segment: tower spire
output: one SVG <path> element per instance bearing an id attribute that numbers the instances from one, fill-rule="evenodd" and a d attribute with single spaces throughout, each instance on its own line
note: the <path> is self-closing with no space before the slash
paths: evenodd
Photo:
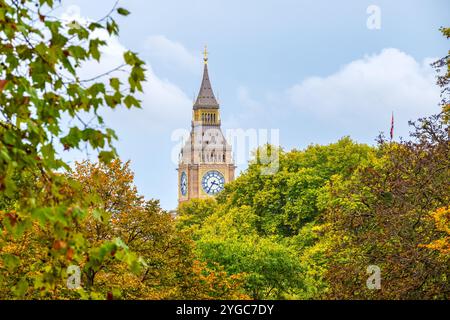
<path id="1" fill-rule="evenodd" d="M 203 52 L 204 58 L 204 68 L 202 82 L 200 88 L 199 93 L 196 100 L 194 104 L 194 109 L 200 109 L 204 108 L 209 109 L 219 109 L 219 104 L 216 99 L 210 82 L 208 71 L 208 53 L 206 45 Z"/>

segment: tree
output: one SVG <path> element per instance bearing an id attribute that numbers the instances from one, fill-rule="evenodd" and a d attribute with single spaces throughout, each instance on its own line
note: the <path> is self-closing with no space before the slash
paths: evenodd
<path id="1" fill-rule="evenodd" d="M 242 297 L 240 275 L 229 277 L 221 268 L 211 269 L 197 261 L 194 252 L 194 245 L 187 232 L 177 230 L 173 217 L 160 208 L 158 200 L 145 201 L 139 194 L 134 183 L 134 175 L 130 168 L 130 162 L 122 163 L 118 158 L 108 164 L 85 162 L 77 163 L 70 177 L 80 184 L 85 198 L 97 198 L 89 210 L 89 214 L 80 226 L 80 230 L 93 246 L 100 246 L 114 239 L 121 239 L 126 247 L 142 261 L 144 266 L 132 272 L 128 271 L 126 263 L 112 259 L 102 264 L 92 264 L 90 257 L 85 259 L 84 268 L 85 282 L 97 292 L 120 292 L 120 297 L 127 299 L 202 299 L 221 298 L 221 299 Z"/>
<path id="2" fill-rule="evenodd" d="M 197 251 L 201 260 L 209 263 L 212 268 L 216 263 L 230 274 L 244 273 L 246 294 L 255 299 L 309 298 L 316 297 L 326 285 L 323 280 L 325 254 L 331 242 L 324 246 L 324 242 L 317 246 L 322 232 L 321 213 L 318 200 L 330 177 L 340 176 L 346 179 L 352 175 L 359 165 L 370 162 L 377 157 L 376 150 L 366 145 L 356 143 L 347 138 L 342 138 L 339 142 L 325 146 L 309 146 L 305 151 L 294 150 L 289 152 L 270 146 L 271 152 L 278 153 L 279 170 L 271 175 L 265 174 L 263 161 L 255 161 L 234 181 L 226 185 L 225 190 L 214 200 L 203 200 L 184 203 L 179 207 L 179 217 L 177 223 L 180 228 L 192 230 L 197 246 Z M 260 149 L 254 154 L 265 154 Z"/>
<path id="3" fill-rule="evenodd" d="M 441 87 L 441 95 L 442 99 L 441 103 L 442 109 L 442 122 L 448 125 L 450 120 L 450 50 L 447 55 L 434 63 L 433 64 L 438 74 L 437 81 L 438 86 Z M 425 246 L 431 249 L 437 250 L 444 254 L 450 254 L 450 241 L 449 237 L 450 233 L 449 225 L 450 221 L 449 207 L 441 207 L 431 214 L 431 215 L 436 227 L 436 230 L 440 231 L 444 234 L 443 238 L 437 240 Z M 448 40 L 450 37 L 450 28 L 440 28 L 442 33 Z M 440 74 L 442 67 L 447 69 L 444 74 Z M 447 130 L 447 139 L 450 134 Z"/>
<path id="4" fill-rule="evenodd" d="M 204 222 L 206 218 L 213 214 L 217 208 L 217 202 L 212 198 L 208 198 L 206 199 L 192 199 L 189 201 L 180 204 L 177 211 L 178 218 L 177 219 L 177 224 L 178 228 L 183 229 L 190 229 L 195 236 L 195 231 L 199 229 Z"/>
<path id="5" fill-rule="evenodd" d="M 339 299 L 448 299 L 449 258 L 446 254 L 448 246 L 448 214 L 446 208 L 449 201 L 448 185 L 449 177 L 449 131 L 448 124 L 449 98 L 449 55 L 432 64 L 438 69 L 447 68 L 444 74 L 438 74 L 438 84 L 442 89 L 442 113 L 412 123 L 411 141 L 388 143 L 383 136 L 379 137 L 377 157 L 368 162 L 362 163 L 347 177 L 340 175 L 330 177 L 318 198 L 318 206 L 322 216 L 320 228 L 310 234 L 320 240 L 305 250 L 304 259 L 315 286 L 323 290 L 316 297 Z M 369 290 L 365 284 L 368 278 L 367 269 L 371 264 L 381 268 L 381 290 Z M 442 28 L 442 32 L 449 38 L 449 29 Z M 309 290 L 313 296 L 315 290 Z"/>
<path id="6" fill-rule="evenodd" d="M 248 300 L 251 298 L 244 293 L 243 286 L 245 274 L 239 274 L 229 275 L 222 266 L 214 263 L 212 267 L 208 267 L 207 263 L 194 260 L 193 267 L 192 269 L 187 269 L 185 277 L 186 281 L 179 287 L 176 289 L 180 292 L 171 298 L 177 298 L 201 300 Z"/>
<path id="7" fill-rule="evenodd" d="M 337 240 L 330 248 L 328 255 L 330 259 L 326 277 L 331 289 L 328 297 L 337 298 L 415 299 L 448 299 L 450 268 L 449 257 L 442 257 L 436 252 L 425 249 L 423 245 L 436 239 L 440 233 L 429 218 L 429 213 L 447 205 L 450 201 L 448 190 L 450 159 L 448 139 L 448 127 L 442 122 L 442 114 L 413 124 L 413 140 L 396 143 L 389 143 L 380 138 L 380 149 L 383 155 L 381 159 L 371 165 L 360 168 L 350 180 L 331 179 L 323 196 L 322 204 L 326 211 L 325 221 L 331 226 L 329 231 Z M 369 290 L 366 286 L 367 275 L 366 270 L 369 265 L 377 265 L 382 271 L 382 283 L 381 290 Z"/>
<path id="8" fill-rule="evenodd" d="M 441 96 L 442 100 L 441 101 L 442 111 L 444 115 L 442 120 L 447 123 L 450 121 L 450 49 L 447 53 L 447 55 L 433 63 L 432 65 L 436 70 L 437 74 L 437 84 L 441 89 Z M 440 30 L 443 35 L 448 39 L 450 38 L 450 28 L 446 28 L 442 27 Z M 443 73 L 441 72 L 444 67 L 445 69 Z"/>
<path id="9" fill-rule="evenodd" d="M 320 190 L 333 175 L 339 174 L 345 177 L 349 177 L 359 164 L 368 161 L 375 156 L 374 150 L 367 145 L 354 143 L 350 138 L 346 137 L 336 143 L 325 146 L 312 145 L 302 151 L 294 150 L 287 152 L 278 149 L 279 159 L 279 170 L 274 174 L 268 175 L 262 174 L 263 163 L 257 161 L 251 164 L 247 170 L 237 179 L 226 187 L 224 192 L 217 199 L 219 203 L 231 207 L 238 207 L 244 205 L 253 207 L 257 216 L 261 217 L 257 227 L 260 235 L 280 235 L 289 237 L 298 234 L 299 230 L 307 223 L 314 221 L 319 214 L 317 206 L 317 198 L 321 191 Z"/>
<path id="10" fill-rule="evenodd" d="M 53 0 L 10 0 L 0 2 L 0 185 L 2 204 L 0 211 L 0 267 L 4 275 L 1 286 L 14 289 L 9 293 L 4 292 L 4 297 L 55 297 L 57 290 L 65 287 L 66 269 L 69 264 L 78 264 L 87 252 L 101 264 L 107 253 L 116 250 L 118 259 L 131 262 L 128 250 L 117 241 L 111 241 L 94 250 L 75 228 L 86 215 L 89 204 L 61 172 L 70 169 L 55 150 L 81 149 L 85 144 L 98 151 L 100 160 L 107 162 L 116 155 L 112 142 L 116 137 L 115 132 L 105 126 L 99 112 L 103 108 L 114 108 L 120 105 L 139 107 L 140 103 L 134 95 L 141 90 L 144 79 L 144 64 L 135 53 L 129 51 L 124 54 L 124 62 L 119 68 L 128 73 L 127 85 L 121 84 L 120 80 L 109 73 L 90 79 L 80 79 L 79 72 L 85 62 L 92 60 L 102 61 L 101 48 L 107 44 L 95 36 L 96 31 L 105 29 L 110 36 L 117 36 L 119 28 L 111 13 L 99 20 L 83 24 L 76 22 L 66 24 L 51 14 L 56 6 Z M 27 263 L 25 255 L 33 254 L 8 247 L 12 244 L 26 243 L 30 234 L 44 235 L 36 249 L 42 252 L 42 256 L 36 256 L 32 264 Z M 63 128 L 63 118 L 71 120 L 71 128 Z M 128 11 L 122 8 L 114 8 L 121 15 L 128 15 Z M 84 121 L 83 114 L 92 117 L 91 121 Z M 29 177 L 33 177 L 33 183 L 26 182 Z"/>

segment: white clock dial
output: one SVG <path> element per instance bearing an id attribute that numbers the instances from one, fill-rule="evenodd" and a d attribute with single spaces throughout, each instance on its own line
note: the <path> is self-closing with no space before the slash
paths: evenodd
<path id="1" fill-rule="evenodd" d="M 218 171 L 212 170 L 214 171 L 209 171 L 203 176 L 202 181 L 202 187 L 205 193 L 209 195 L 214 195 L 222 191 L 224 187 L 225 181 L 224 176 Z"/>
<path id="2" fill-rule="evenodd" d="M 187 188 L 188 184 L 187 180 L 187 176 L 185 172 L 182 172 L 180 178 L 180 190 L 182 195 L 185 196 L 186 196 L 187 192 Z"/>

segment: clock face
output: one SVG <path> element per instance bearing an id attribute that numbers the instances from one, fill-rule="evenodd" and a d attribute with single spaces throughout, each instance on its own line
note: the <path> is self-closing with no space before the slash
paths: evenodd
<path id="1" fill-rule="evenodd" d="M 218 193 L 223 190 L 225 181 L 224 177 L 220 172 L 216 171 L 209 171 L 203 176 L 202 181 L 202 187 L 205 192 L 210 195 L 214 195 Z"/>
<path id="2" fill-rule="evenodd" d="M 187 186 L 188 184 L 187 180 L 187 176 L 185 172 L 182 172 L 180 178 L 180 190 L 182 195 L 185 196 L 186 196 L 187 192 Z"/>

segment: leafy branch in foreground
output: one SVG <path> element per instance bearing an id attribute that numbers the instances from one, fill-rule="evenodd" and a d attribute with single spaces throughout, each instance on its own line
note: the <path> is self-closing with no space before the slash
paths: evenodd
<path id="1" fill-rule="evenodd" d="M 130 14 L 126 9 L 114 7 L 105 17 L 97 21 L 83 23 L 76 21 L 68 23 L 52 15 L 57 6 L 53 0 L 0 0 L 0 7 L 0 271 L 0 275 L 15 275 L 0 277 L 0 286 L 13 289 L 9 292 L 1 292 L 2 297 L 23 297 L 39 295 L 46 297 L 55 297 L 58 286 L 62 286 L 66 268 L 70 264 L 77 264 L 89 248 L 90 259 L 101 264 L 109 252 L 123 251 L 122 260 L 133 263 L 127 254 L 128 249 L 115 239 L 97 249 L 89 247 L 89 242 L 75 228 L 88 213 L 87 209 L 95 199 L 86 199 L 71 180 L 58 172 L 70 169 L 68 165 L 58 154 L 57 150 L 79 149 L 86 145 L 97 151 L 101 161 L 108 162 L 117 154 L 112 144 L 116 136 L 113 130 L 106 127 L 98 111 L 104 108 L 114 108 L 120 105 L 140 107 L 140 102 L 135 96 L 138 91 L 142 91 L 142 83 L 145 79 L 144 62 L 131 50 L 123 54 L 123 65 L 91 79 L 80 79 L 80 71 L 85 63 L 94 60 L 102 62 L 102 47 L 107 45 L 106 41 L 95 36 L 100 32 L 105 32 L 110 37 L 118 35 L 119 28 L 113 17 L 114 11 L 123 16 Z M 25 251 L 20 249 L 36 231 L 46 235 L 38 246 Z M 122 84 L 120 80 L 111 73 L 119 68 L 127 72 L 127 85 Z M 23 261 L 25 255 L 32 255 L 38 252 L 42 252 L 42 259 L 35 259 L 31 265 L 26 265 Z M 94 118 L 88 122 L 83 120 L 83 114 Z M 68 129 L 63 126 L 67 119 L 71 125 Z"/>

